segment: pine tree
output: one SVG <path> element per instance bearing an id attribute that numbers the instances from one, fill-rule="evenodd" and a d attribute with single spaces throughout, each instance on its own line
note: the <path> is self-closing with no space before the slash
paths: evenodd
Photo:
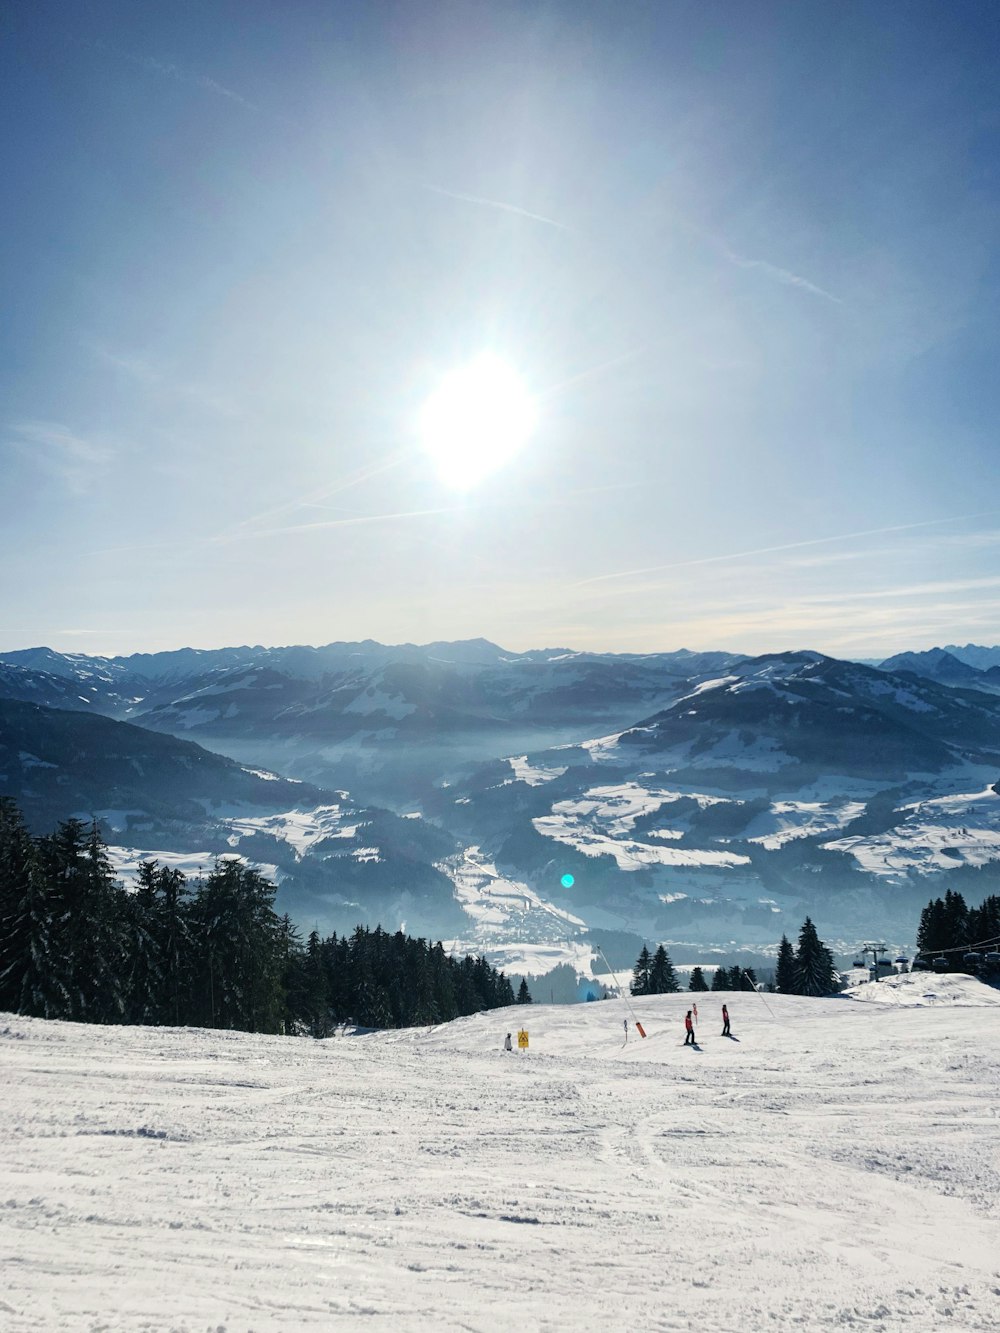
<path id="1" fill-rule="evenodd" d="M 660 944 L 657 948 L 649 970 L 649 986 L 648 993 L 655 994 L 677 993 L 679 988 L 673 966 L 664 945 Z"/>
<path id="2" fill-rule="evenodd" d="M 631 995 L 650 995 L 650 985 L 651 957 L 647 947 L 644 943 L 637 960 L 633 972 L 633 977 L 630 986 Z"/>
<path id="3" fill-rule="evenodd" d="M 435 1008 L 438 1015 L 438 1021 L 449 1021 L 458 1015 L 452 960 L 444 953 L 443 944 L 439 941 L 429 950 L 429 970 L 433 988 Z"/>
<path id="4" fill-rule="evenodd" d="M 254 869 L 233 858 L 218 861 L 205 883 L 200 886 L 192 909 L 193 932 L 196 949 L 196 1007 L 201 1025 L 251 1031 L 278 1032 L 282 1025 L 281 969 L 285 953 L 281 935 L 281 924 L 273 910 L 275 888 Z"/>
<path id="5" fill-rule="evenodd" d="M 45 1018 L 62 1017 L 69 1011 L 69 997 L 62 985 L 52 954 L 53 898 L 45 881 L 36 848 L 19 809 L 10 798 L 0 798 L 0 1009 Z"/>
<path id="6" fill-rule="evenodd" d="M 710 990 L 714 992 L 719 992 L 728 990 L 728 969 L 720 966 L 715 969 L 711 983 Z"/>
<path id="7" fill-rule="evenodd" d="M 323 1038 L 329 1036 L 332 1026 L 331 1022 L 329 988 L 322 944 L 318 931 L 314 929 L 308 937 L 302 968 L 302 1009 L 301 1016 L 312 1038 Z"/>
<path id="8" fill-rule="evenodd" d="M 56 983 L 68 993 L 68 1018 L 96 1022 L 122 1021 L 126 1004 L 122 979 L 125 959 L 122 891 L 115 881 L 103 842 L 95 820 L 88 832 L 80 819 L 64 820 L 53 834 L 39 842 L 39 849 L 43 870 L 53 896 L 51 947 Z"/>
<path id="9" fill-rule="evenodd" d="M 277 932 L 278 941 L 281 1001 L 280 1031 L 286 1035 L 294 1035 L 309 1027 L 309 1008 L 307 996 L 306 953 L 297 928 L 286 913 L 279 921 Z"/>
<path id="10" fill-rule="evenodd" d="M 690 975 L 688 990 L 692 992 L 705 992 L 709 990 L 709 986 L 704 976 L 703 969 L 699 966 L 694 966 Z"/>
<path id="11" fill-rule="evenodd" d="M 783 933 L 778 950 L 775 972 L 775 988 L 780 993 L 791 994 L 796 993 L 795 955 L 792 945 Z"/>
<path id="12" fill-rule="evenodd" d="M 140 862 L 135 890 L 126 901 L 126 947 L 129 962 L 127 992 L 127 1018 L 130 1023 L 144 1025 L 157 1023 L 159 1019 L 160 999 L 163 978 L 157 917 L 158 911 L 156 884 L 158 867 L 155 861 Z"/>
<path id="13" fill-rule="evenodd" d="M 917 947 L 919 952 L 927 957 L 944 956 L 948 961 L 948 971 L 960 971 L 964 969 L 963 954 L 968 945 L 982 937 L 970 930 L 976 908 L 970 913 L 962 894 L 948 889 L 943 900 L 939 898 L 928 903 L 921 915 L 917 933 Z"/>
<path id="14" fill-rule="evenodd" d="M 979 908 L 970 908 L 968 914 L 968 943 L 978 945 L 984 945 L 987 950 L 995 951 L 1000 949 L 1000 896 L 992 895 L 984 899 Z"/>
<path id="15" fill-rule="evenodd" d="M 194 966 L 194 957 L 189 921 L 189 895 L 184 874 L 175 868 L 161 867 L 156 877 L 156 892 L 157 898 L 156 927 L 158 934 L 161 985 L 157 1007 L 157 1021 L 165 1025 L 178 1026 L 188 1021 L 192 1008 L 191 984 Z"/>
<path id="16" fill-rule="evenodd" d="M 796 994 L 815 996 L 833 994 L 838 988 L 838 980 L 831 953 L 819 938 L 812 920 L 807 917 L 800 931 L 798 947 L 795 958 L 795 976 Z"/>
<path id="17" fill-rule="evenodd" d="M 516 1002 L 519 1004 L 530 1004 L 533 1002 L 527 984 L 526 978 L 522 978 L 517 994 L 517 998 Z"/>

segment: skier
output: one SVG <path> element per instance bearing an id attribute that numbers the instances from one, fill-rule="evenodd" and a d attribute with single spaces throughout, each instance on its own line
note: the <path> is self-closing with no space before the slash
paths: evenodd
<path id="1" fill-rule="evenodd" d="M 696 1025 L 698 1021 L 698 1011 L 696 1002 L 694 1002 L 692 1006 L 693 1020 Z"/>
<path id="2" fill-rule="evenodd" d="M 692 1017 L 692 1011 L 688 1010 L 685 1017 L 685 1023 L 686 1035 L 684 1045 L 695 1045 L 695 1035 Z"/>
<path id="3" fill-rule="evenodd" d="M 727 1005 L 724 1003 L 722 1007 L 723 1027 L 722 1036 L 730 1036 L 730 1020 Z"/>
<path id="4" fill-rule="evenodd" d="M 628 1022 L 626 1017 L 623 1021 L 624 1025 L 624 1044 L 627 1044 L 628 1036 Z"/>
<path id="5" fill-rule="evenodd" d="M 512 1034 L 508 1032 L 505 1039 L 504 1046 L 504 1051 L 512 1051 Z"/>

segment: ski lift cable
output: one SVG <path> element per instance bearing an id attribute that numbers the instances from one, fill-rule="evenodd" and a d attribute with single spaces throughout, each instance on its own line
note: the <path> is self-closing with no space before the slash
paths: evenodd
<path id="1" fill-rule="evenodd" d="M 992 945 L 1000 945 L 1000 936 L 995 936 L 982 941 L 946 948 L 925 950 L 916 952 L 914 957 L 929 957 L 940 956 L 955 953 L 965 953 L 973 949 L 982 948 Z"/>

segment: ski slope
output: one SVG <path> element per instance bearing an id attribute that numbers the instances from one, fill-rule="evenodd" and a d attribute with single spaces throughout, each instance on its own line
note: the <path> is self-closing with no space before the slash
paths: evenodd
<path id="1" fill-rule="evenodd" d="M 195 1030 L 101 1028 L 0 1015 L 0 1325 L 5 1330 L 292 1330 L 316 1328 L 534 1330 L 698 1329 L 737 1333 L 763 1329 L 996 1330 L 1000 1304 L 1000 994 L 971 979 L 918 975 L 856 989 L 858 1000 L 701 994 L 698 1050 L 681 1046 L 685 995 L 575 1006 L 533 1006 L 478 1015 L 430 1030 L 336 1036 L 324 1042 Z M 531 1037 L 528 1052 L 503 1053 L 503 1036 L 524 1023 Z M 719 1003 L 728 1000 L 736 1041 L 720 1038 Z M 636 1038 L 636 1014 L 650 1035 Z"/>

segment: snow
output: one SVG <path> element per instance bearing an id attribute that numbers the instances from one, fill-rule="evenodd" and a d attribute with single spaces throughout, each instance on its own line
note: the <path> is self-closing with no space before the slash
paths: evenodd
<path id="1" fill-rule="evenodd" d="M 773 802 L 769 810 L 756 817 L 742 834 L 748 841 L 759 844 L 769 850 L 776 850 L 788 842 L 799 838 L 818 835 L 842 828 L 862 814 L 865 808 L 865 802 L 845 800 L 829 803 L 786 800 Z"/>
<path id="2" fill-rule="evenodd" d="M 342 710 L 347 714 L 365 714 L 376 713 L 396 719 L 401 719 L 415 712 L 417 705 L 407 702 L 397 695 L 391 695 L 376 687 L 372 686 L 359 694 Z"/>
<path id="3" fill-rule="evenodd" d="M 639 815 L 656 812 L 665 802 L 679 798 L 681 792 L 646 788 L 634 783 L 625 783 L 621 785 L 591 788 L 579 797 L 554 803 L 550 815 L 536 817 L 531 821 L 538 833 L 592 857 L 608 855 L 613 857 L 621 870 L 629 871 L 652 865 L 683 866 L 734 866 L 749 863 L 749 857 L 733 853 L 687 848 L 677 848 L 631 840 L 626 836 Z M 718 798 L 696 796 L 700 805 L 714 804 Z M 663 837 L 665 830 L 658 830 L 656 836 Z"/>
<path id="4" fill-rule="evenodd" d="M 493 964 L 505 970 L 532 975 L 549 970 L 558 964 L 568 962 L 588 971 L 592 948 L 570 940 L 571 936 L 586 928 L 583 919 L 554 905 L 526 883 L 504 877 L 476 845 L 438 864 L 437 868 L 450 878 L 455 887 L 455 897 L 469 918 L 470 926 L 467 936 L 451 941 L 449 947 L 459 953 L 486 953 Z"/>
<path id="5" fill-rule="evenodd" d="M 895 877 L 911 871 L 921 874 L 953 871 L 961 864 L 981 866 L 1000 857 L 1000 797 L 990 788 L 972 793 L 959 793 L 900 806 L 901 820 L 895 827 L 882 834 L 843 838 L 822 844 L 825 849 L 851 853 L 864 871 L 883 878 Z"/>
<path id="6" fill-rule="evenodd" d="M 273 1331 L 330 1328 L 608 1330 L 632 1327 L 741 1333 L 754 1329 L 931 1333 L 996 1329 L 1000 1292 L 1000 1172 L 996 1147 L 1000 1007 L 978 1003 L 986 988 L 968 978 L 914 977 L 937 1000 L 920 1006 L 725 993 L 700 996 L 699 1049 L 680 1045 L 687 995 L 565 1006 L 534 1005 L 478 1015 L 436 1028 L 331 1038 L 325 1042 L 200 1030 L 105 1028 L 0 1017 L 0 1142 L 0 1245 L 4 1274 L 0 1303 L 5 1333 L 60 1329 Z M 528 1052 L 502 1052 L 504 1033 L 529 1030 Z M 729 1003 L 735 1041 L 717 1035 L 720 1001 Z M 974 1028 L 975 1048 L 952 1039 Z"/>
<path id="7" fill-rule="evenodd" d="M 237 860 L 259 871 L 265 878 L 278 885 L 285 876 L 276 866 L 252 861 L 236 853 L 218 853 L 205 851 L 179 852 L 160 850 L 140 850 L 123 846 L 109 845 L 106 851 L 115 876 L 130 888 L 136 883 L 141 863 L 154 860 L 160 867 L 181 872 L 189 880 L 207 877 L 212 871 L 217 861 Z"/>
<path id="8" fill-rule="evenodd" d="M 952 1006 L 971 1007 L 1000 1007 L 1000 991 L 984 985 L 972 975 L 959 973 L 936 975 L 923 972 L 908 972 L 901 974 L 887 976 L 878 981 L 865 981 L 850 987 L 846 993 L 849 997 L 860 1001 L 908 1007 L 925 1007 L 929 1005 L 939 1008 Z"/>
<path id="9" fill-rule="evenodd" d="M 19 751 L 18 755 L 22 768 L 33 768 L 54 769 L 58 767 L 57 764 L 45 761 L 27 751 Z"/>
<path id="10" fill-rule="evenodd" d="M 347 814 L 338 803 L 303 811 L 295 810 L 266 816 L 231 818 L 226 821 L 236 834 L 253 835 L 263 833 L 286 842 L 293 847 L 300 859 L 318 842 L 332 838 L 345 840 L 356 835 L 358 824 L 347 822 Z"/>
<path id="11" fill-rule="evenodd" d="M 688 761 L 692 768 L 714 768 L 721 764 L 733 764 L 744 770 L 758 772 L 776 772 L 780 769 L 796 765 L 799 761 L 786 753 L 774 738 L 760 734 L 747 743 L 741 730 L 732 730 L 722 734 L 708 746 L 699 749 L 695 755 L 691 745 L 687 745 Z"/>
<path id="12" fill-rule="evenodd" d="M 508 761 L 515 774 L 516 779 L 532 786 L 541 785 L 562 776 L 567 770 L 565 766 L 561 767 L 534 765 L 529 762 L 527 754 L 509 758 Z"/>

